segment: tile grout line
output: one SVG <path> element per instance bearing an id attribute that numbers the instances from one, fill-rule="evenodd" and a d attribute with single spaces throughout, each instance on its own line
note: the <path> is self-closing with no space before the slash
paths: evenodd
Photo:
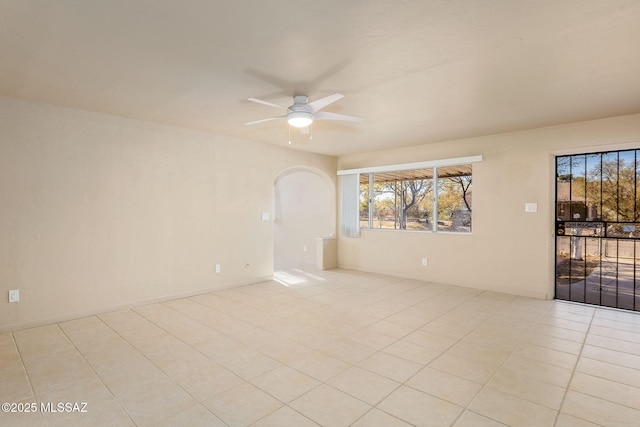
<path id="1" fill-rule="evenodd" d="M 484 383 L 480 389 L 464 408 L 464 409 L 454 421 L 451 425 L 453 425 L 461 418 L 465 411 L 469 411 L 498 423 L 503 424 L 501 421 L 493 419 L 486 415 L 477 413 L 469 408 L 473 403 L 484 390 L 488 388 L 489 383 L 513 356 L 518 349 L 526 343 L 520 338 L 516 347 L 510 353 L 490 377 Z M 527 331 L 530 333 L 532 329 L 534 329 L 536 325 L 540 323 L 540 319 L 549 311 L 548 307 L 543 314 L 538 317 L 538 318 Z M 490 319 L 499 315 L 501 313 L 494 313 L 494 314 L 480 324 L 486 323 Z M 473 330 L 459 340 L 460 341 L 473 332 Z M 522 400 L 520 397 L 512 395 L 512 396 Z"/>
<path id="2" fill-rule="evenodd" d="M 66 332 L 60 325 L 58 322 L 56 325 L 69 342 L 75 349 L 99 380 L 102 385 L 107 389 L 113 399 L 126 415 L 133 424 L 137 425 L 126 410 L 121 404 L 120 400 L 114 395 L 112 390 L 104 382 L 102 378 L 94 368 L 93 364 L 89 361 L 75 344 L 71 338 Z M 97 316 L 89 316 L 87 318 L 94 317 L 104 324 L 112 330 L 114 330 Z"/>
<path id="3" fill-rule="evenodd" d="M 280 367 L 274 368 L 257 376 L 250 379 L 246 379 L 240 376 L 228 368 L 208 356 L 182 339 L 144 315 L 135 311 L 136 314 L 148 321 L 169 334 L 175 337 L 183 343 L 213 362 L 227 370 L 242 380 L 244 383 L 232 387 L 228 390 L 218 393 L 218 395 L 225 393 L 244 384 L 248 384 L 258 389 L 282 404 L 280 407 L 266 414 L 251 424 L 252 425 L 276 412 L 282 408 L 287 407 L 308 419 L 312 420 L 289 405 L 290 402 L 284 402 L 267 391 L 260 388 L 251 382 L 251 380 L 274 371 Z M 164 370 L 149 359 L 151 363 L 163 372 L 179 387 L 200 404 L 208 411 L 223 422 L 227 424 L 219 415 L 214 412 L 167 374 Z M 217 330 L 171 307 L 164 307 L 190 319 L 191 319 L 216 332 L 218 332 L 233 340 L 243 344 L 234 338 L 229 336 L 222 331 Z M 302 372 L 288 365 L 278 361 L 282 366 L 286 366 L 295 371 L 308 376 L 319 382 L 319 384 L 296 398 L 296 399 L 316 389 L 325 383 Z M 196 301 L 192 301 L 209 309 L 214 310 L 219 312 L 219 310 Z M 256 349 L 255 350 L 268 357 L 269 356 Z"/>
<path id="4" fill-rule="evenodd" d="M 580 350 L 575 363 L 572 370 L 571 369 L 571 374 L 564 391 L 562 399 L 554 421 L 554 426 L 556 426 L 558 422 L 560 416 L 568 393 L 579 363 L 591 329 L 597 310 L 598 309 L 594 308 L 591 317 L 588 328 L 585 332 L 584 338 L 581 343 Z M 596 423 L 592 421 L 588 421 L 594 424 Z"/>
<path id="5" fill-rule="evenodd" d="M 188 313 L 190 305 L 165 305 L 166 301 L 145 305 L 149 306 L 159 304 L 166 312 L 160 310 L 156 311 L 150 309 L 145 312 L 144 306 L 134 307 L 127 310 L 149 323 L 149 325 L 158 328 L 158 332 L 163 331 L 188 347 L 190 349 L 197 352 L 242 379 L 244 384 L 249 384 L 282 404 L 268 414 L 260 415 L 260 418 L 250 423 L 258 423 L 287 407 L 288 410 L 276 416 L 286 416 L 288 411 L 290 416 L 300 416 L 317 424 L 319 421 L 295 409 L 290 404 L 301 397 L 313 392 L 324 385 L 369 406 L 367 410 L 354 420 L 349 421 L 349 425 L 365 422 L 376 415 L 384 417 L 383 414 L 402 420 L 408 424 L 416 423 L 414 418 L 412 423 L 394 414 L 395 408 L 393 406 L 384 406 L 393 412 L 383 410 L 378 406 L 404 386 L 421 393 L 448 402 L 462 408 L 462 411 L 455 416 L 450 425 L 461 422 L 463 415 L 468 411 L 471 418 L 475 415 L 485 417 L 487 420 L 496 418 L 509 419 L 502 417 L 503 412 L 490 412 L 490 416 L 468 409 L 475 402 L 479 400 L 479 396 L 486 389 L 501 390 L 495 384 L 489 386 L 489 384 L 509 361 L 513 361 L 518 356 L 548 364 L 551 359 L 550 365 L 565 367 L 562 378 L 568 378 L 564 390 L 553 391 L 553 401 L 539 400 L 535 394 L 534 397 L 521 397 L 529 394 L 517 394 L 517 389 L 505 389 L 504 393 L 524 402 L 535 403 L 547 408 L 554 409 L 553 406 L 559 407 L 555 410 L 555 418 L 549 413 L 548 421 L 550 425 L 559 425 L 564 416 L 576 417 L 577 421 L 583 416 L 587 417 L 583 419 L 592 423 L 599 424 L 585 415 L 577 416 L 563 411 L 563 406 L 572 400 L 567 398 L 570 391 L 576 392 L 575 389 L 569 389 L 575 378 L 577 381 L 585 371 L 576 369 L 581 360 L 590 359 L 582 354 L 589 354 L 587 345 L 599 347 L 599 344 L 589 343 L 589 337 L 595 338 L 594 334 L 603 334 L 606 330 L 595 330 L 600 326 L 601 312 L 597 307 L 594 310 L 569 312 L 565 310 L 553 311 L 553 305 L 528 304 L 527 301 L 519 303 L 515 300 L 506 301 L 504 298 L 482 298 L 481 296 L 489 291 L 483 291 L 469 298 L 466 293 L 458 293 L 458 295 L 451 295 L 438 301 L 447 307 L 446 311 L 424 321 L 414 321 L 408 317 L 400 316 L 408 310 L 416 308 L 420 303 L 428 301 L 433 295 L 423 298 L 423 293 L 417 292 L 414 295 L 419 301 L 406 307 L 403 306 L 408 301 L 408 295 L 404 298 L 398 298 L 403 295 L 419 289 L 419 286 L 394 294 L 375 302 L 362 305 L 358 303 L 361 300 L 371 300 L 367 295 L 377 295 L 382 286 L 348 296 L 316 307 L 319 309 L 326 308 L 330 309 L 337 303 L 334 320 L 342 320 L 342 315 L 349 314 L 343 310 L 348 310 L 348 304 L 353 304 L 354 308 L 351 317 L 344 317 L 344 321 L 352 322 L 339 329 L 335 336 L 327 334 L 328 343 L 335 341 L 339 343 L 335 347 L 324 346 L 320 349 L 310 346 L 318 343 L 322 344 L 321 339 L 324 332 L 314 327 L 304 324 L 300 326 L 307 334 L 318 334 L 317 340 L 302 340 L 303 335 L 289 333 L 294 331 L 286 328 L 281 333 L 277 328 L 281 323 L 278 318 L 287 322 L 294 323 L 301 318 L 295 316 L 281 316 L 272 314 L 270 310 L 277 310 L 281 304 L 284 308 L 292 305 L 292 303 L 273 303 L 277 305 L 269 306 L 259 312 L 270 315 L 262 318 L 256 314 L 245 319 L 242 316 L 247 310 L 256 310 L 252 305 L 254 296 L 250 287 L 240 291 L 249 298 L 242 301 L 244 297 L 240 295 L 232 299 L 219 296 L 221 300 L 229 301 L 233 306 L 223 311 L 203 303 L 209 300 L 191 301 L 207 310 L 200 313 L 193 305 L 195 318 Z M 465 406 L 451 402 L 448 393 L 439 393 L 449 398 L 439 397 L 435 389 L 425 388 L 431 390 L 431 394 L 407 384 L 426 368 L 429 368 L 437 360 L 451 350 L 458 358 L 490 364 L 489 367 L 497 366 L 492 373 L 489 369 L 487 373 L 491 373 L 487 380 L 479 384 L 460 375 L 464 375 L 464 371 L 459 369 L 456 375 L 440 369 L 430 368 L 481 385 L 481 386 Z M 235 372 L 230 370 L 203 352 L 208 348 L 212 357 L 218 354 L 217 345 L 199 349 L 193 346 L 209 340 L 215 340 L 219 332 L 221 339 L 223 336 L 254 350 L 258 353 L 278 362 L 278 366 L 256 376 L 239 377 Z M 282 366 L 305 375 L 319 382 L 309 390 L 290 400 L 288 403 L 279 399 L 271 393 L 279 394 L 277 389 L 272 389 L 268 387 L 263 389 L 252 381 L 282 367 Z M 106 321 L 97 315 L 94 316 L 110 330 L 114 332 L 117 337 L 132 348 L 130 348 L 164 373 L 170 381 L 178 386 L 196 401 L 202 403 L 176 382 L 172 376 L 167 375 L 161 367 L 152 361 L 146 354 L 152 355 L 161 365 L 163 360 L 156 359 L 154 355 L 156 346 L 148 347 L 144 337 L 129 333 L 128 323 L 120 321 L 126 317 L 114 317 L 112 322 L 118 330 L 106 323 Z M 348 392 L 337 388 L 343 381 L 335 386 L 328 384 L 348 370 L 356 368 L 363 370 L 398 383 L 390 391 L 385 393 L 385 389 L 391 384 L 380 384 L 381 387 L 373 394 L 356 388 L 347 387 Z M 400 381 L 358 365 L 369 357 L 377 354 L 392 356 L 397 358 L 396 362 L 401 363 L 401 360 L 419 364 L 418 370 L 402 381 Z M 320 375 L 324 380 L 308 374 L 288 364 L 306 354 L 304 349 L 317 353 L 319 358 L 322 355 L 340 361 L 347 368 L 335 374 L 332 366 L 331 369 L 322 371 L 328 375 Z M 54 324 L 108 390 L 114 400 L 116 400 L 125 414 L 135 424 L 128 412 L 122 407 L 121 402 L 113 395 L 93 366 L 76 345 L 83 347 L 89 357 L 93 352 L 89 352 L 90 348 L 83 345 L 83 335 L 78 335 L 97 331 L 97 325 L 87 324 L 90 327 L 86 331 L 64 328 L 66 321 Z M 363 348 L 338 345 L 341 340 L 354 341 L 350 339 L 353 334 L 366 330 L 369 327 L 385 320 L 389 322 L 389 329 L 385 331 L 393 333 L 394 336 L 380 333 L 394 340 L 378 339 L 372 335 L 368 341 L 366 339 L 363 342 L 354 342 Z M 574 343 L 570 346 L 562 346 L 554 341 L 548 341 L 546 346 L 540 343 L 533 342 L 531 337 L 537 336 L 532 332 L 539 325 L 562 328 L 556 331 L 541 328 L 537 331 L 541 337 L 548 336 L 550 339 L 557 334 L 557 339 L 564 339 Z M 582 312 L 584 335 L 581 340 L 578 336 L 567 332 L 576 330 L 568 323 L 562 321 L 571 321 L 571 314 L 578 316 Z M 24 363 L 23 355 L 18 346 L 16 336 L 11 332 L 12 343 L 18 355 L 32 394 L 35 395 L 30 375 Z M 380 314 L 386 314 L 385 318 L 367 317 L 366 311 L 369 308 L 386 301 L 390 315 L 383 311 Z M 559 359 L 552 353 L 539 353 L 537 349 L 530 350 L 525 346 L 531 345 L 540 348 L 576 355 L 573 365 L 570 363 L 573 360 L 558 355 Z M 415 342 L 406 341 L 407 337 L 434 322 L 441 321 L 426 332 L 434 335 L 432 337 L 417 335 Z M 229 317 L 229 321 L 237 320 L 244 322 L 236 327 L 227 328 L 226 318 L 216 317 L 215 313 Z M 494 365 L 494 360 L 504 357 L 503 354 L 485 354 L 481 349 L 496 350 L 506 354 L 506 358 L 499 364 Z M 400 346 L 393 350 L 396 354 L 384 352 L 400 342 L 407 342 L 416 346 Z M 445 337 L 448 330 L 450 338 L 459 337 L 452 342 L 437 339 L 436 335 Z M 332 311 L 322 310 L 316 314 L 324 319 L 322 316 L 330 316 L 325 318 L 331 319 Z M 420 307 L 421 310 L 431 310 L 431 312 L 438 312 L 438 305 Z M 454 347 L 463 343 L 475 346 L 469 347 L 471 350 L 461 347 L 455 351 L 452 351 Z M 517 324 L 503 330 L 501 329 L 503 323 L 509 324 L 511 319 Z M 423 354 L 420 351 L 422 349 L 433 350 L 436 355 L 432 360 L 429 352 Z M 286 346 L 280 347 L 280 340 L 287 340 L 299 347 L 290 347 L 288 343 L 282 342 Z M 340 287 L 342 283 L 332 283 L 333 286 L 327 292 L 332 292 Z M 366 347 L 374 352 L 363 358 L 359 357 L 366 352 L 363 350 Z M 415 320 L 421 320 L 420 310 L 414 310 Z M 218 318 L 224 328 L 219 329 L 209 325 L 216 325 Z M 364 325 L 365 318 L 377 319 L 372 323 Z M 209 311 L 212 316 L 211 321 L 203 324 Z M 181 319 L 173 316 L 172 313 L 184 318 L 185 324 L 176 321 Z M 480 353 L 475 358 L 468 355 L 474 354 L 477 346 Z M 399 376 L 385 369 L 380 372 L 386 372 L 400 378 L 404 375 Z M 270 336 L 261 332 L 271 333 L 276 342 L 271 342 Z M 181 414 L 184 419 L 188 415 L 182 410 L 175 414 Z M 433 342 L 432 348 L 419 344 Z M 194 326 L 196 334 L 186 334 Z M 437 295 L 444 295 L 449 289 L 438 292 Z M 48 421 L 42 417 L 43 425 L 49 425 Z M 216 295 L 217 291 L 206 292 L 205 294 Z M 397 316 L 398 323 L 388 319 Z M 176 350 L 181 350 L 181 345 L 176 342 Z M 207 333 L 208 330 L 216 333 L 214 337 Z M 121 331 L 130 337 L 131 341 L 118 331 Z M 217 417 L 217 415 L 207 407 L 205 409 Z M 519 316 L 518 313 L 521 310 L 527 315 Z M 351 332 L 350 325 L 358 328 Z M 322 357 L 318 364 L 325 365 Z M 613 395 L 600 399 L 610 400 Z M 440 366 L 442 369 L 450 369 L 449 366 Z M 189 324 L 187 318 L 197 323 Z M 207 328 L 200 330 L 197 324 Z M 477 306 L 469 303 L 476 300 Z M 377 402 L 372 404 L 362 399 Z M 466 304 L 469 304 L 468 308 L 460 308 Z M 365 287 L 365 282 L 357 282 Z M 378 382 L 370 382 L 371 387 Z M 294 295 L 286 292 L 281 295 Z M 27 351 L 30 347 L 24 347 L 23 350 Z M 558 324 L 554 326 L 554 317 Z M 448 322 L 454 322 L 447 328 Z M 31 356 L 26 352 L 27 360 Z M 422 358 L 423 362 L 414 362 Z M 612 362 L 605 362 L 622 367 Z M 391 324 L 399 326 L 394 329 Z M 378 399 L 377 395 L 385 395 Z M 75 336 L 75 342 L 70 337 Z M 364 372 L 359 372 L 366 378 Z M 471 375 L 471 377 L 486 376 Z M 134 321 L 132 325 L 139 325 Z M 449 306 L 452 301 L 455 305 Z M 412 326 L 419 323 L 421 326 Z M 372 346 L 363 343 L 366 341 Z M 140 347 L 131 344 L 134 342 Z M 463 394 L 462 397 L 472 393 Z M 157 347 L 161 350 L 164 346 Z M 393 300 L 397 298 L 397 304 Z M 361 308 L 363 311 L 361 314 L 359 311 Z M 476 310 L 477 313 L 468 310 Z M 289 399 L 283 395 L 283 399 Z M 406 316 L 413 316 L 407 313 Z M 335 322 L 338 326 L 341 323 Z M 497 333 L 496 337 L 491 336 Z M 144 352 L 141 349 L 148 349 Z M 537 403 L 539 401 L 547 403 Z M 296 337 L 300 337 L 300 341 Z"/>
<path id="6" fill-rule="evenodd" d="M 352 425 L 354 424 L 364 417 L 369 413 L 375 409 L 385 413 L 390 416 L 397 418 L 393 415 L 389 413 L 378 407 L 378 403 L 379 404 L 396 391 L 403 386 L 411 388 L 415 390 L 413 387 L 406 385 L 406 382 L 410 380 L 417 372 L 412 375 L 403 382 L 399 382 L 397 387 L 396 387 L 388 393 L 375 404 L 371 404 L 365 401 L 360 398 L 333 387 L 328 382 L 345 372 L 346 370 L 331 377 L 324 381 L 320 381 L 320 385 L 319 385 L 297 397 L 299 398 L 311 392 L 319 387 L 323 385 L 330 387 L 351 397 L 371 407 L 367 411 L 360 416 L 360 417 L 353 421 Z M 382 350 L 398 342 L 407 336 L 424 326 L 430 323 L 440 317 L 444 316 L 447 313 L 442 313 L 441 315 L 427 322 L 420 327 L 414 328 L 411 332 L 407 334 L 402 337 L 396 339 L 390 344 L 380 349 L 372 349 L 376 351 L 372 355 L 377 353 L 384 352 Z M 364 367 L 351 363 L 343 361 L 351 366 L 347 369 L 359 368 L 376 375 L 379 375 L 383 378 L 387 378 L 387 377 L 381 375 Z M 361 328 L 353 332 L 354 333 L 361 331 L 365 329 L 370 326 L 380 322 L 399 313 L 398 311 L 394 313 L 389 315 L 384 318 L 378 320 L 370 325 Z M 418 305 L 425 300 L 421 300 L 407 307 L 403 308 L 400 312 Z M 415 289 L 416 287 L 413 288 L 392 296 L 389 298 L 393 298 Z M 330 357 L 334 357 L 320 350 L 315 349 L 311 348 L 311 349 L 319 352 Z M 453 309 L 469 301 L 465 300 L 451 309 Z M 448 289 L 443 290 L 435 295 L 438 295 L 444 293 L 448 291 Z M 395 356 L 401 359 L 406 360 L 410 362 L 415 363 L 415 362 L 409 360 L 401 357 Z M 400 326 L 406 326 L 391 321 L 390 322 Z M 376 302 L 376 304 L 385 300 L 383 299 Z M 401 420 L 408 423 L 409 425 L 409 422 L 405 420 Z M 349 337 L 347 335 L 341 338 Z M 393 381 L 397 382 L 393 379 L 388 378 Z M 290 407 L 287 402 L 286 406 Z M 423 366 L 418 372 L 424 368 Z M 292 369 L 296 369 L 291 367 L 290 367 Z M 420 392 L 422 391 L 416 390 Z M 290 408 L 294 410 L 296 409 Z"/>
<path id="7" fill-rule="evenodd" d="M 37 396 L 31 380 L 31 376 L 28 371 L 25 365 L 22 353 L 15 339 L 14 332 L 10 332 L 10 334 L 12 341 L 20 360 L 21 365 L 27 379 L 33 398 L 37 401 Z M 44 425 L 48 425 L 48 424 L 42 413 L 38 411 L 41 420 L 43 421 Z"/>
<path id="8" fill-rule="evenodd" d="M 152 360 L 143 352 L 102 319 L 100 319 L 105 325 L 111 329 L 141 355 L 166 376 L 169 380 L 206 409 L 219 419 L 221 418 L 214 413 L 180 384 L 163 369 Z M 154 321 L 148 318 L 134 309 L 129 309 L 141 318 L 152 324 L 156 327 L 165 332 L 196 351 L 215 363 L 218 364 L 218 362 L 214 361 L 208 356 L 204 354 L 194 347 L 161 326 Z M 240 378 L 237 374 L 232 373 Z M 181 412 L 185 412 L 188 408 Z"/>

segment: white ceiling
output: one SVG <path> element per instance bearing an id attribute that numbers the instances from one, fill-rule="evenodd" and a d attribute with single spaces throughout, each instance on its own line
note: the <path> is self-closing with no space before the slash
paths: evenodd
<path id="1" fill-rule="evenodd" d="M 247 127 L 245 122 L 285 113 L 274 108 L 246 101 L 250 96 L 289 106 L 293 94 L 307 94 L 313 100 L 339 91 L 346 97 L 325 110 L 364 117 L 364 123 L 315 122 L 311 139 L 292 131 L 293 147 L 314 152 L 337 155 L 519 130 L 640 112 L 640 0 L 124 0 L 4 0 L 0 2 L 0 94 L 286 146 L 289 138 L 286 122 L 280 120 Z"/>

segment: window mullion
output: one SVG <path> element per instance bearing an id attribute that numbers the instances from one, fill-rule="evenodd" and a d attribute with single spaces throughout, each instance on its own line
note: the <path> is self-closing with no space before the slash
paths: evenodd
<path id="1" fill-rule="evenodd" d="M 368 206 L 368 228 L 373 230 L 374 212 L 374 202 L 373 204 L 374 196 L 374 176 L 373 172 L 368 174 L 369 184 L 369 192 L 368 197 L 369 201 Z"/>
<path id="2" fill-rule="evenodd" d="M 437 232 L 438 228 L 438 194 L 439 190 L 438 181 L 438 167 L 434 167 L 433 170 L 433 201 L 432 224 L 432 232 Z"/>

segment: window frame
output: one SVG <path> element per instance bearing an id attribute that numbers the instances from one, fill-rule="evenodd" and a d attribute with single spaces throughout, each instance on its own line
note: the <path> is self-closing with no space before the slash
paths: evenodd
<path id="1" fill-rule="evenodd" d="M 476 155 L 465 157 L 418 162 L 401 164 L 378 166 L 364 168 L 341 170 L 337 171 L 337 175 L 356 175 L 359 183 L 360 181 L 360 175 L 364 174 L 368 175 L 368 228 L 360 227 L 360 211 L 358 211 L 358 227 L 364 229 L 374 231 L 424 232 L 429 233 L 472 235 L 473 225 L 470 231 L 461 231 L 439 230 L 438 223 L 439 176 L 438 171 L 440 167 L 467 165 L 480 162 L 484 159 L 482 155 Z M 373 228 L 374 217 L 373 213 L 374 207 L 373 199 L 374 187 L 374 174 L 379 173 L 400 172 L 413 170 L 417 169 L 432 169 L 433 173 L 433 181 L 432 185 L 433 191 L 433 211 L 431 215 L 431 230 L 412 230 L 392 228 Z"/>

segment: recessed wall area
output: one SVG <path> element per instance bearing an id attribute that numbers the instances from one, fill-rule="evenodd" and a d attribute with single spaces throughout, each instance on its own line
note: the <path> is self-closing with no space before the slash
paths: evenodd
<path id="1" fill-rule="evenodd" d="M 291 268 L 297 268 L 305 270 L 316 270 L 317 250 L 316 238 L 335 237 L 336 227 L 336 205 L 335 184 L 328 176 L 324 175 L 318 170 L 298 168 L 294 168 L 281 173 L 276 180 L 275 185 L 274 251 L 274 270 L 285 270 Z"/>

